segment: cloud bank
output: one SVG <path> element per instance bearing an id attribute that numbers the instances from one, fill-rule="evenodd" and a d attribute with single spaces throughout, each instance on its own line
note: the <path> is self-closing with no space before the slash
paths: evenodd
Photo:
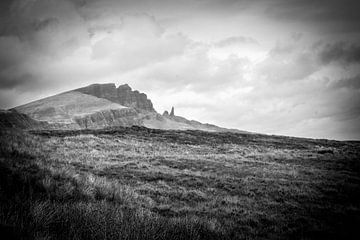
<path id="1" fill-rule="evenodd" d="M 187 0 L 181 3 L 177 1 L 47 0 L 1 1 L 0 10 L 0 108 L 8 108 L 67 90 L 93 83 L 114 82 L 118 84 L 126 83 L 148 94 L 159 112 L 174 106 L 179 115 L 224 126 L 265 133 L 321 138 L 350 139 L 360 139 L 359 112 L 360 100 L 359 79 L 360 73 L 359 16 L 355 11 L 358 4 L 353 0 L 342 4 L 337 1 L 291 1 L 277 0 L 265 1 L 205 0 L 201 1 Z"/>

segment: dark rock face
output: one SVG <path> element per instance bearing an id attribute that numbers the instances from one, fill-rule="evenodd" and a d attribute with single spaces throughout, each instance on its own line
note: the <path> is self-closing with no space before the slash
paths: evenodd
<path id="1" fill-rule="evenodd" d="M 132 91 L 132 89 L 126 84 L 125 84 L 118 87 L 117 92 L 118 99 L 120 104 L 127 106 L 141 109 L 149 111 L 155 111 L 152 104 L 151 100 L 147 99 L 147 95 L 143 93 L 141 93 L 137 91 Z"/>
<path id="2" fill-rule="evenodd" d="M 123 108 L 125 109 L 120 109 L 104 111 L 100 111 L 83 117 L 79 117 L 74 119 L 77 124 L 82 128 L 90 128 L 90 129 L 107 127 L 112 126 L 122 126 L 126 127 L 136 125 L 141 125 L 141 117 L 140 119 L 138 113 L 136 110 L 129 108 Z"/>
<path id="3" fill-rule="evenodd" d="M 166 109 L 163 114 L 163 116 L 168 117 L 169 115 L 168 111 Z"/>
<path id="4" fill-rule="evenodd" d="M 147 95 L 138 91 L 132 91 L 131 87 L 128 84 L 120 85 L 117 89 L 114 83 L 110 83 L 108 84 L 92 84 L 92 85 L 74 90 L 82 93 L 87 94 L 101 98 L 103 98 L 122 105 L 125 106 L 134 108 L 148 111 L 155 112 L 151 100 L 147 98 Z"/>
<path id="5" fill-rule="evenodd" d="M 174 111 L 174 107 L 172 107 L 170 114 L 171 117 L 175 116 Z"/>

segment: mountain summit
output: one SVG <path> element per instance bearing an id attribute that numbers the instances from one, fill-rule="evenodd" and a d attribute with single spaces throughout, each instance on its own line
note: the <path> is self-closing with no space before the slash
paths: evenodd
<path id="1" fill-rule="evenodd" d="M 117 89 L 114 83 L 110 83 L 108 84 L 93 84 L 86 87 L 81 88 L 73 90 L 79 92 L 97 97 L 106 99 L 113 102 L 120 104 L 124 106 L 152 112 L 155 112 L 152 102 L 147 97 L 147 95 L 136 90 L 134 92 L 128 84 L 120 85 Z"/>
<path id="2" fill-rule="evenodd" d="M 115 126 L 144 126 L 149 128 L 183 130 L 224 131 L 229 131 L 229 129 L 221 128 L 214 125 L 205 124 L 192 120 L 188 120 L 180 116 L 174 115 L 174 108 L 173 106 L 169 115 L 167 111 L 162 115 L 156 112 L 151 101 L 146 94 L 133 89 L 127 84 L 121 85 L 117 87 L 113 82 L 106 84 L 94 84 L 45 98 L 23 105 L 17 107 L 13 110 L 26 115 L 37 121 L 47 122 L 51 128 L 79 129 L 80 128 L 99 128 Z"/>

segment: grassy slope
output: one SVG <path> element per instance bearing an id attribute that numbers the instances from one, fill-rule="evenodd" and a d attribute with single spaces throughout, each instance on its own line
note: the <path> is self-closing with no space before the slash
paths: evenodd
<path id="1" fill-rule="evenodd" d="M 316 239 L 321 238 L 348 239 L 358 231 L 356 227 L 360 221 L 360 144 L 356 142 L 342 142 L 228 133 L 212 133 L 193 131 L 163 131 L 135 127 L 110 130 L 47 131 L 27 133 L 10 131 L 3 131 L 1 137 L 1 194 L 0 223 L 8 229 L 24 236 L 46 237 L 50 239 L 204 239 L 214 238 L 231 239 Z"/>
<path id="2" fill-rule="evenodd" d="M 94 113 L 100 111 L 108 110 L 113 109 L 121 109 L 126 107 L 121 105 L 102 98 L 98 98 L 93 96 L 73 91 L 75 92 L 68 92 L 49 97 L 32 102 L 15 108 L 19 112 L 27 114 L 31 117 L 37 120 L 46 121 L 50 123 L 56 122 L 57 123 L 74 123 L 73 117 L 79 117 Z"/>

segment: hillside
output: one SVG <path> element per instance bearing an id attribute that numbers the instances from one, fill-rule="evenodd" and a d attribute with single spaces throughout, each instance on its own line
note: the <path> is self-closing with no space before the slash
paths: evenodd
<path id="1" fill-rule="evenodd" d="M 15 110 L 0 110 L 0 128 L 9 128 L 30 129 L 49 129 L 50 127 L 48 123 L 46 122 L 37 121 L 29 117 L 28 115 L 20 113 Z"/>
<path id="2" fill-rule="evenodd" d="M 117 110 L 124 109 L 125 107 L 107 100 L 78 92 L 69 92 L 60 94 L 29 103 L 15 108 L 18 111 L 28 115 L 33 118 L 37 120 L 46 121 L 50 123 L 58 123 L 71 124 L 76 122 L 75 119 L 80 118 L 93 113 L 110 110 Z"/>
<path id="3" fill-rule="evenodd" d="M 117 127 L 97 130 L 40 130 L 23 132 L 15 129 L 0 129 L 0 231 L 2 226 L 21 239 L 164 239 L 351 239 L 356 239 L 360 218 L 360 143 L 235 133 L 194 131 L 170 131 L 134 127 L 128 128 Z"/>
<path id="4" fill-rule="evenodd" d="M 15 108 L 16 111 L 26 114 L 35 120 L 41 121 L 45 121 L 61 129 L 76 129 L 89 128 L 93 129 L 116 126 L 143 126 L 151 128 L 170 130 L 187 130 L 220 131 L 240 131 L 236 130 L 228 129 L 209 124 L 205 124 L 178 116 L 166 114 L 161 115 L 156 112 L 150 99 L 147 98 L 147 95 L 136 90 L 132 90 L 127 84 L 121 85 L 116 88 L 114 83 L 107 84 L 94 84 L 84 87 L 35 101 Z"/>

